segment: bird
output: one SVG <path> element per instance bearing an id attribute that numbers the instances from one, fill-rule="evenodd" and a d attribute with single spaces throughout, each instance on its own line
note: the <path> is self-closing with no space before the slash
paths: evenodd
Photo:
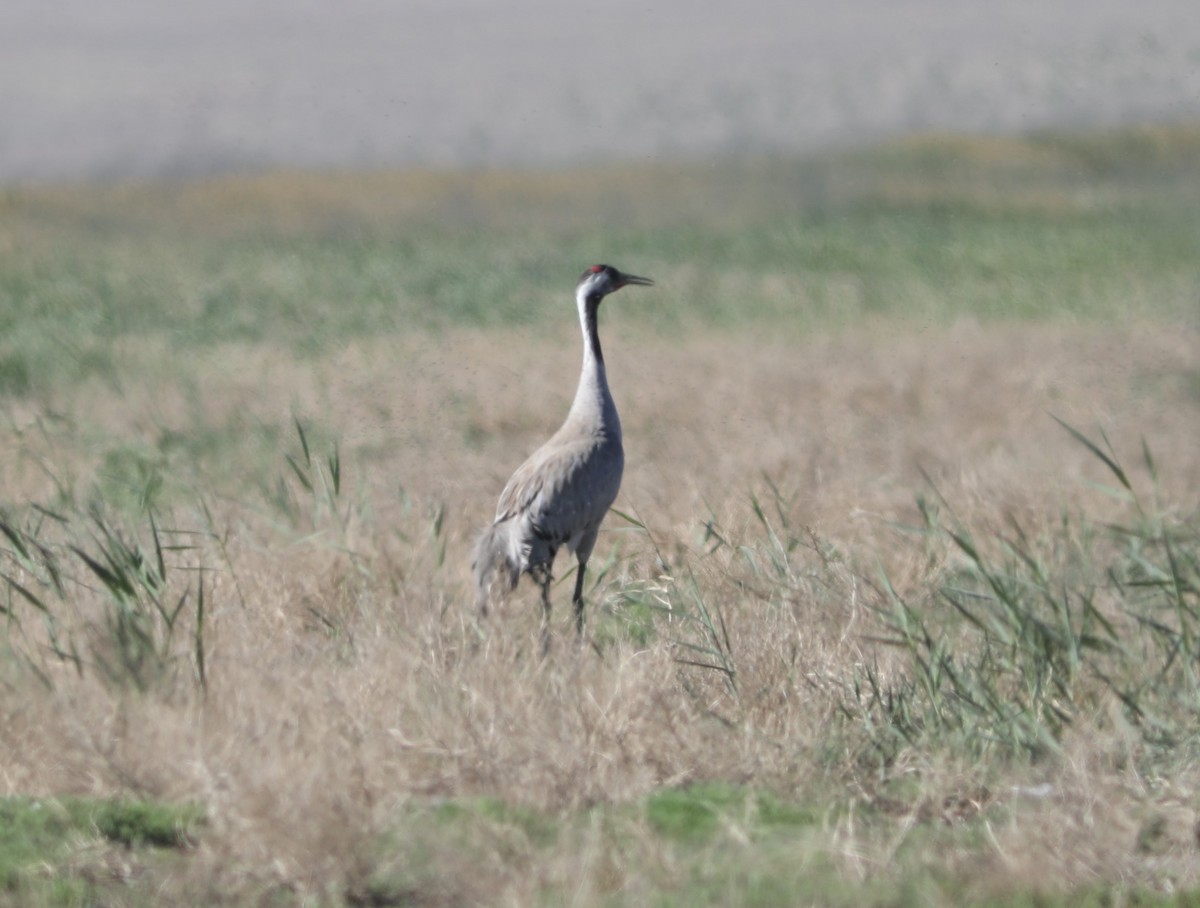
<path id="1" fill-rule="evenodd" d="M 582 271 L 574 293 L 583 339 L 583 362 L 575 397 L 562 427 L 518 468 L 501 491 L 493 522 L 478 536 L 473 555 L 479 615 L 485 619 L 494 595 L 506 595 L 516 588 L 521 575 L 527 572 L 541 588 L 543 653 L 549 649 L 550 589 L 553 562 L 560 547 L 565 546 L 578 562 L 573 598 L 577 636 L 582 637 L 584 618 L 583 586 L 586 566 L 602 522 L 619 491 L 624 465 L 621 424 L 609 387 L 597 326 L 598 308 L 605 297 L 629 285 L 653 286 L 651 279 L 621 272 L 611 265 L 597 264 Z"/>

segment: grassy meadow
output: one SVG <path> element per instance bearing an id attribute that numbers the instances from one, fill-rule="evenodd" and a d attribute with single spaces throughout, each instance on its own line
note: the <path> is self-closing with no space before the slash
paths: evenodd
<path id="1" fill-rule="evenodd" d="M 980 138 L 929 136 L 814 159 L 638 165 L 557 172 L 272 173 L 191 183 L 6 189 L 0 199 L 0 905 L 1196 905 L 1200 895 L 1200 129 L 1166 126 L 1102 134 Z M 571 566 L 559 556 L 553 650 L 540 659 L 538 595 L 529 581 L 484 625 L 474 615 L 468 552 L 510 472 L 559 425 L 573 395 L 581 351 L 571 292 L 580 269 L 598 260 L 657 280 L 606 299 L 600 318 L 609 375 L 626 434 L 626 478 L 590 565 L 586 636 L 576 644 L 569 614 Z"/>

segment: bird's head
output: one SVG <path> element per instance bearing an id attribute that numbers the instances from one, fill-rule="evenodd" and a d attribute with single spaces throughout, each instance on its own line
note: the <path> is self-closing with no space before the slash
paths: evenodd
<path id="1" fill-rule="evenodd" d="M 577 287 L 577 294 L 585 298 L 597 300 L 628 285 L 650 286 L 654 283 L 651 279 L 623 273 L 611 265 L 597 264 L 585 269 L 581 275 Z"/>

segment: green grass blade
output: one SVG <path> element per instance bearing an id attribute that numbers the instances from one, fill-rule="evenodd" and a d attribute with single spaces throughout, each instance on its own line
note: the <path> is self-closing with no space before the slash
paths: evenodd
<path id="1" fill-rule="evenodd" d="M 0 515 L 0 531 L 9 541 L 18 554 L 26 561 L 30 560 L 30 556 L 29 551 L 24 542 L 23 535 Z"/>
<path id="2" fill-rule="evenodd" d="M 307 492 L 313 493 L 313 486 L 311 480 L 305 471 L 291 455 L 285 455 L 285 459 L 292 469 L 296 477 Z"/>
<path id="3" fill-rule="evenodd" d="M 71 545 L 71 549 L 87 566 L 110 592 L 115 596 L 122 599 L 131 598 L 135 596 L 134 588 L 125 574 L 119 571 L 115 572 L 97 561 L 77 546 Z"/>
<path id="4" fill-rule="evenodd" d="M 2 575 L 4 579 L 13 590 L 14 590 L 31 605 L 40 611 L 48 615 L 52 613 L 46 604 L 36 595 L 25 586 L 9 575 Z"/>
<path id="5" fill-rule="evenodd" d="M 1114 459 L 1107 454 L 1098 446 L 1084 435 L 1054 414 L 1050 414 L 1053 419 L 1107 466 L 1125 489 L 1132 493 L 1132 486 L 1124 471 Z"/>
<path id="6" fill-rule="evenodd" d="M 199 575 L 196 614 L 194 636 L 194 650 L 196 666 L 200 685 L 203 691 L 207 692 L 207 678 L 205 658 L 204 635 L 206 609 L 204 579 L 204 571 L 202 567 Z"/>
<path id="7" fill-rule="evenodd" d="M 158 530 L 153 512 L 149 512 L 149 519 L 155 552 L 157 569 L 157 579 L 160 584 L 165 584 L 166 580 L 166 570 L 164 560 L 163 551 Z"/>
<path id="8" fill-rule="evenodd" d="M 305 431 L 298 417 L 293 414 L 293 420 L 301 445 L 306 467 L 311 468 L 312 461 Z"/>

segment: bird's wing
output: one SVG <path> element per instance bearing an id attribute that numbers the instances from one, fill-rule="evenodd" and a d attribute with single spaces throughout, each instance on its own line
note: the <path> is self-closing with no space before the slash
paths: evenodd
<path id="1" fill-rule="evenodd" d="M 495 520 L 497 523 L 512 519 L 527 508 L 529 504 L 540 492 L 544 482 L 537 470 L 537 455 L 535 454 L 517 469 L 504 487 L 498 502 Z"/>
<path id="2" fill-rule="evenodd" d="M 577 444 L 548 446 L 538 450 L 514 473 L 501 494 L 496 512 L 496 523 L 525 514 L 538 533 L 546 538 L 562 541 L 576 528 L 580 513 L 590 508 L 590 497 L 577 481 L 594 445 L 582 442 Z"/>

